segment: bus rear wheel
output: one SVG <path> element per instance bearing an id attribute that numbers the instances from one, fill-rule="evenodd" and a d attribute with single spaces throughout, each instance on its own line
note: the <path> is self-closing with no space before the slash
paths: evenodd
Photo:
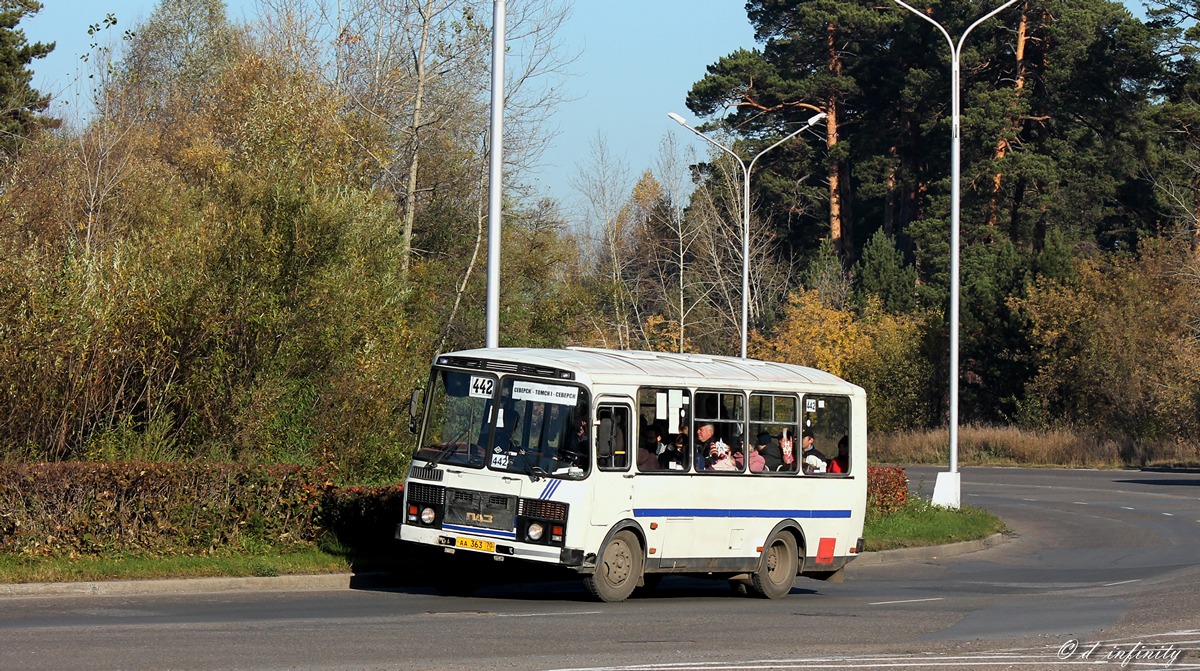
<path id="1" fill-rule="evenodd" d="M 618 602 L 627 599 L 637 586 L 642 573 L 644 561 L 640 544 L 632 532 L 625 530 L 615 534 L 604 548 L 597 563 L 595 573 L 586 576 L 582 579 L 586 588 L 595 598 L 605 602 Z"/>
<path id="2" fill-rule="evenodd" d="M 782 530 L 774 535 L 764 548 L 759 568 L 751 577 L 754 591 L 765 598 L 774 599 L 782 598 L 791 592 L 798 569 L 798 549 L 794 536 Z"/>

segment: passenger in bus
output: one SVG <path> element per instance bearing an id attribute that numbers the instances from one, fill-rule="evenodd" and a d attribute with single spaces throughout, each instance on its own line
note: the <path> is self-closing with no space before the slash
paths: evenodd
<path id="1" fill-rule="evenodd" d="M 708 470 L 721 471 L 741 471 L 740 466 L 736 463 L 732 447 L 727 444 L 723 440 L 719 439 L 713 443 L 708 458 Z"/>
<path id="2" fill-rule="evenodd" d="M 839 440 L 838 447 L 838 454 L 829 463 L 829 473 L 846 473 L 849 471 L 848 462 L 848 454 L 849 450 L 848 441 L 848 436 L 844 436 Z"/>
<path id="3" fill-rule="evenodd" d="M 660 457 L 668 448 L 670 444 L 668 432 L 666 430 L 665 423 L 661 421 L 655 421 L 652 425 L 651 430 L 653 434 L 653 450 L 656 458 Z"/>
<path id="4" fill-rule="evenodd" d="M 561 449 L 558 458 L 560 462 L 570 463 L 577 467 L 586 469 L 590 458 L 588 430 L 588 418 L 584 416 L 576 419 L 573 424 L 575 430 L 570 433 L 566 441 L 566 449 Z"/>
<path id="5" fill-rule="evenodd" d="M 638 441 L 640 442 L 637 452 L 637 466 L 639 471 L 653 471 L 661 469 L 658 458 L 655 452 L 655 447 L 656 443 L 652 436 L 648 436 L 646 441 Z"/>
<path id="6" fill-rule="evenodd" d="M 715 445 L 714 434 L 715 429 L 712 423 L 705 423 L 697 427 L 696 432 L 696 440 L 694 447 L 695 471 L 703 471 L 709 469 L 709 456 L 713 450 Z"/>
<path id="7" fill-rule="evenodd" d="M 520 415 L 514 408 L 510 402 L 500 410 L 497 418 L 494 439 L 494 446 L 513 454 L 519 445 L 519 437 L 516 430 L 520 420 Z"/>
<path id="8" fill-rule="evenodd" d="M 681 471 L 686 470 L 688 446 L 686 433 L 680 433 L 675 435 L 672 441 L 668 442 L 666 446 L 666 450 L 659 456 L 659 464 L 662 469 Z"/>
<path id="9" fill-rule="evenodd" d="M 792 430 L 784 429 L 778 437 L 778 442 L 772 442 L 766 445 L 763 450 L 763 455 L 767 470 L 772 471 L 788 471 L 795 470 L 795 459 L 793 435 Z"/>
<path id="10" fill-rule="evenodd" d="M 806 428 L 802 434 L 802 456 L 801 460 L 804 465 L 804 472 L 808 474 L 826 473 L 829 460 L 825 455 L 815 448 L 815 439 L 812 431 Z"/>
<path id="11" fill-rule="evenodd" d="M 749 470 L 752 472 L 762 472 L 767 470 L 766 460 L 763 453 L 765 449 L 773 444 L 772 438 L 768 432 L 764 431 L 757 435 L 753 448 L 749 454 Z"/>

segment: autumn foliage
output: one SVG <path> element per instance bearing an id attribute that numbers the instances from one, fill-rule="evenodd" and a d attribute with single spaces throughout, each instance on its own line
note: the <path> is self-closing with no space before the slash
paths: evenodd
<path id="1" fill-rule="evenodd" d="M 930 382 L 930 369 L 920 354 L 924 325 L 921 319 L 911 316 L 885 313 L 876 302 L 870 302 L 860 313 L 848 308 L 839 309 L 826 303 L 815 289 L 792 294 L 775 328 L 767 333 L 755 332 L 751 340 L 751 352 L 755 357 L 807 366 L 827 371 L 863 386 L 870 400 L 868 405 L 869 421 L 874 430 L 884 431 L 922 425 L 928 418 L 924 391 Z"/>
<path id="2" fill-rule="evenodd" d="M 280 549 L 313 545 L 321 534 L 315 520 L 328 486 L 321 473 L 290 466 L 244 466 L 224 464 L 89 463 L 69 462 L 0 465 L 0 548 L 0 552 L 27 556 L 98 555 L 125 553 L 150 556 L 227 553 L 265 546 Z"/>
<path id="3" fill-rule="evenodd" d="M 1184 244 L 1159 241 L 1144 245 L 1140 254 L 1082 260 L 1072 278 L 1058 282 L 1042 282 L 1032 288 L 1027 299 L 1015 302 L 1029 320 L 1038 351 L 1037 370 L 1022 408 L 1026 424 L 1037 426 L 1105 427 L 1125 440 L 1124 460 L 1138 462 L 1147 456 L 1138 452 L 1146 446 L 1200 433 L 1200 340 L 1196 337 L 1200 321 L 1200 264 Z"/>
<path id="4" fill-rule="evenodd" d="M 904 506 L 908 496 L 907 478 L 903 468 L 893 467 L 873 467 L 868 467 L 867 508 L 868 514 L 877 514 L 884 515 L 898 510 Z"/>

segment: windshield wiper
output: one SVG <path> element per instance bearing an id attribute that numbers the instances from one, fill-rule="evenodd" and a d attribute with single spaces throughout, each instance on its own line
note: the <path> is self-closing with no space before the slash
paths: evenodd
<path id="1" fill-rule="evenodd" d="M 452 439 L 447 441 L 442 448 L 432 447 L 434 448 L 426 447 L 418 451 L 418 455 L 421 451 L 433 449 L 438 450 L 436 455 L 432 459 L 428 458 L 424 458 L 427 462 L 429 467 L 435 466 L 452 454 L 458 449 L 459 445 L 467 445 L 468 455 L 470 458 L 471 444 L 466 441 L 460 439 L 465 437 L 469 434 L 464 431 Z"/>
<path id="2" fill-rule="evenodd" d="M 414 458 L 419 458 L 425 460 L 429 467 L 436 466 L 444 459 L 458 449 L 456 444 L 452 442 L 445 444 L 442 448 L 432 447 L 434 448 L 427 447 L 420 449 L 418 453 L 429 450 L 437 449 L 437 453 L 432 458 L 415 456 Z"/>
<path id="3" fill-rule="evenodd" d="M 532 461 L 526 451 L 522 450 L 518 455 L 524 463 L 525 467 L 522 471 L 529 476 L 532 482 L 537 482 L 542 478 L 548 475 L 546 471 Z"/>

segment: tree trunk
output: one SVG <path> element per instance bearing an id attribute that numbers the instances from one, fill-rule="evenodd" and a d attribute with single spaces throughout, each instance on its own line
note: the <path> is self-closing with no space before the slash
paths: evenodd
<path id="1" fill-rule="evenodd" d="M 412 151 L 404 193 L 403 226 L 401 249 L 401 277 L 407 279 L 411 264 L 413 233 L 415 217 L 421 149 L 420 134 L 422 121 L 422 109 L 427 79 L 426 59 L 428 52 L 429 35 L 434 11 L 432 0 L 418 9 L 422 20 L 421 36 L 415 58 L 416 77 L 413 107 L 410 127 Z"/>
<path id="2" fill-rule="evenodd" d="M 1025 54 L 1028 26 L 1028 4 L 1024 3 L 1018 27 L 1015 55 L 1016 67 L 1014 85 L 1014 112 L 1009 135 L 1016 135 L 1020 128 L 1019 107 L 1015 104 L 1024 88 L 1026 73 Z M 1003 179 L 1003 174 L 998 168 L 993 176 L 991 194 L 989 201 L 987 221 L 987 230 L 992 231 L 996 226 Z M 993 163 L 999 164 L 1005 157 L 1011 148 L 1009 136 L 1002 136 L 997 140 Z"/>
<path id="3" fill-rule="evenodd" d="M 889 156 L 893 160 L 888 168 L 885 180 L 886 186 L 883 221 L 883 228 L 886 235 L 892 238 L 896 238 L 896 195 L 895 191 L 897 183 L 897 166 L 895 159 L 899 149 L 894 145 L 889 148 Z"/>
<path id="4" fill-rule="evenodd" d="M 839 258 L 846 259 L 846 250 L 843 236 L 844 230 L 841 183 L 841 161 L 831 160 L 828 169 L 828 181 L 830 208 L 830 239 Z M 825 107 L 826 118 L 827 148 L 831 150 L 836 147 L 838 140 L 838 95 L 834 93 L 828 97 Z M 837 26 L 831 22 L 827 27 L 827 45 L 829 60 L 829 72 L 835 76 L 840 76 L 842 71 L 842 63 L 836 47 Z"/>
<path id="5" fill-rule="evenodd" d="M 1190 241 L 1192 254 L 1198 260 L 1200 260 L 1200 173 L 1198 171 L 1193 182 L 1192 196 L 1193 196 L 1192 210 L 1191 233 Z"/>

